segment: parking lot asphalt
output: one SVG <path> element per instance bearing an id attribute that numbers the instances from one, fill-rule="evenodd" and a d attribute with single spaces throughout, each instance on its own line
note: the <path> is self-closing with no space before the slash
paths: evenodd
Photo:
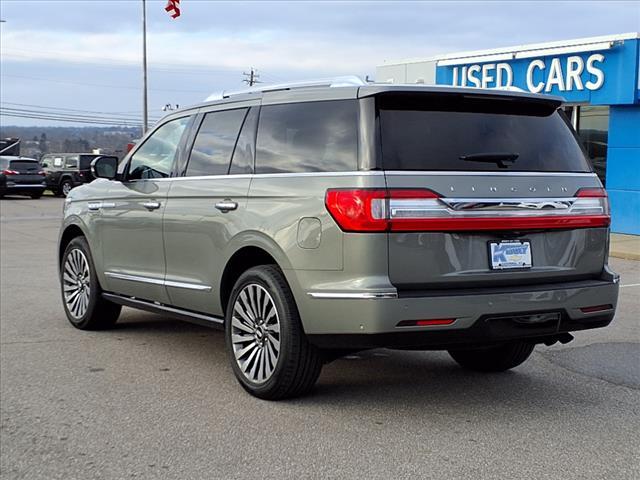
<path id="1" fill-rule="evenodd" d="M 490 375 L 464 372 L 443 352 L 369 351 L 326 365 L 312 396 L 277 403 L 258 400 L 245 393 L 234 378 L 226 356 L 222 333 L 153 314 L 124 309 L 117 329 L 103 332 L 81 332 L 67 324 L 59 296 L 56 268 L 56 245 L 63 201 L 50 197 L 39 199 L 0 199 L 0 476 L 4 479 L 147 479 L 320 478 L 621 479 L 640 479 L 640 262 L 611 258 L 612 267 L 622 275 L 619 308 L 613 324 L 604 329 L 575 333 L 576 340 L 566 346 L 538 347 L 528 362 L 510 372 Z"/>

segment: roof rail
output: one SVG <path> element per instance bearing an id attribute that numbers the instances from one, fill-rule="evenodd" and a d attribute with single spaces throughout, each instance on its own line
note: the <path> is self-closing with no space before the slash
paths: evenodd
<path id="1" fill-rule="evenodd" d="M 232 91 L 222 91 L 214 93 L 205 99 L 208 101 L 214 101 L 232 97 L 232 96 L 266 92 L 309 88 L 328 87 L 351 87 L 368 85 L 367 83 L 358 76 L 353 75 L 331 78 L 284 83 L 268 85 Z"/>

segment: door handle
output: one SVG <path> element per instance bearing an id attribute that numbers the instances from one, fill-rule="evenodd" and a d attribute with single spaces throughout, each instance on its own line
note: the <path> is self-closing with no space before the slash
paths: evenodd
<path id="1" fill-rule="evenodd" d="M 142 202 L 142 206 L 151 211 L 152 210 L 154 210 L 160 208 L 161 204 L 159 203 L 161 202 L 153 201 Z"/>
<path id="2" fill-rule="evenodd" d="M 226 200 L 222 201 L 215 204 L 215 208 L 219 210 L 224 213 L 231 211 L 236 210 L 238 206 L 238 203 L 230 200 Z"/>

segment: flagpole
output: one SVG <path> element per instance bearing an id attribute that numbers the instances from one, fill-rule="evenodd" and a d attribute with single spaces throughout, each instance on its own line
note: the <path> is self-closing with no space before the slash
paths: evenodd
<path id="1" fill-rule="evenodd" d="M 147 56 L 146 33 L 146 0 L 142 0 L 142 21 L 143 43 L 143 112 L 143 117 L 142 134 L 144 135 L 148 128 L 148 110 L 147 87 Z"/>

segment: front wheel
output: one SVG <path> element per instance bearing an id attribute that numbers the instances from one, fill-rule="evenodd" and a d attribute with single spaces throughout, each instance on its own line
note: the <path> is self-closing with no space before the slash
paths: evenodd
<path id="1" fill-rule="evenodd" d="M 96 330 L 110 328 L 116 323 L 121 310 L 121 306 L 104 299 L 98 280 L 88 244 L 84 237 L 75 237 L 66 248 L 61 263 L 60 279 L 63 305 L 69 322 L 75 327 L 82 330 Z"/>
<path id="2" fill-rule="evenodd" d="M 225 333 L 227 348 L 235 376 L 246 391 L 259 398 L 273 400 L 295 397 L 306 393 L 312 389 L 321 371 L 322 362 L 319 350 L 309 343 L 304 333 L 293 295 L 280 269 L 270 264 L 249 269 L 241 275 L 233 289 L 225 316 Z"/>
<path id="3" fill-rule="evenodd" d="M 485 372 L 499 372 L 508 370 L 517 366 L 526 361 L 533 351 L 535 346 L 534 344 L 521 341 L 515 341 L 498 346 L 469 349 L 449 350 L 451 356 L 461 367 L 471 370 Z"/>

